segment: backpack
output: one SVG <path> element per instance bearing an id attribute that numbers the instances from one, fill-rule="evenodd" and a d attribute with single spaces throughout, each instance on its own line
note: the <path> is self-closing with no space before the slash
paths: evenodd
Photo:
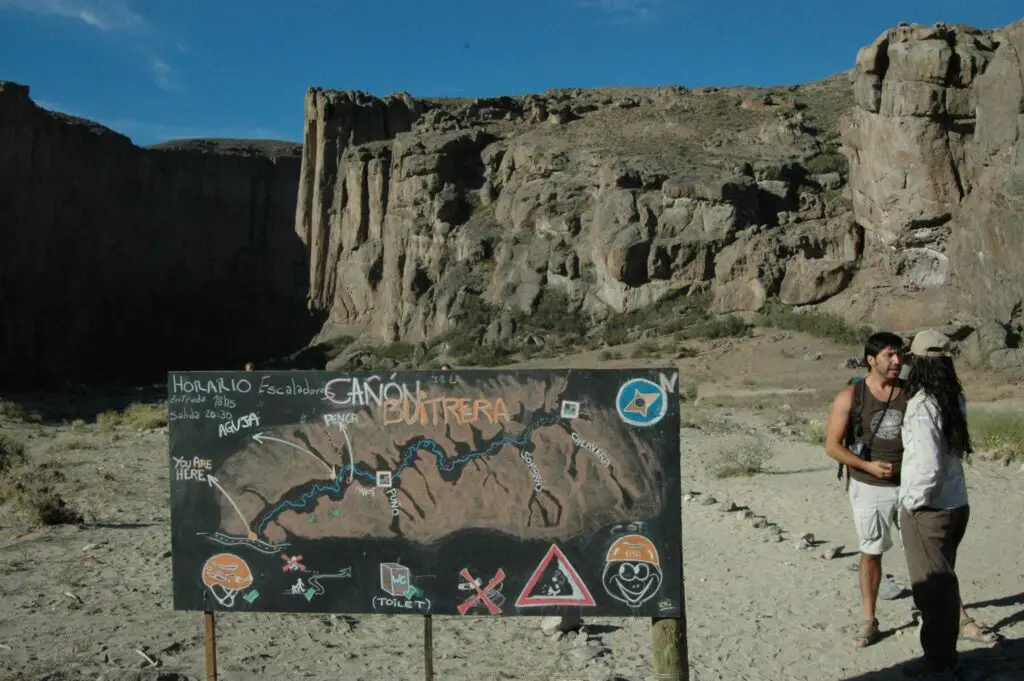
<path id="1" fill-rule="evenodd" d="M 843 445 L 850 448 L 863 433 L 862 417 L 861 419 L 866 384 L 863 377 L 854 377 L 848 381 L 847 385 L 854 384 L 854 394 L 853 401 L 845 435 L 843 441 Z M 837 470 L 837 480 L 842 480 L 844 465 L 840 463 Z"/>

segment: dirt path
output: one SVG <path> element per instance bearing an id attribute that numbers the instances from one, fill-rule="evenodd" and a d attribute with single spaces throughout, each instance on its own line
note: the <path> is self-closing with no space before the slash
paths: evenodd
<path id="1" fill-rule="evenodd" d="M 885 681 L 900 678 L 894 666 L 919 654 L 907 597 L 880 603 L 881 628 L 893 634 L 871 648 L 857 651 L 850 642 L 859 613 L 854 534 L 842 486 L 820 446 L 806 442 L 807 418 L 823 416 L 821 408 L 803 415 L 777 404 L 774 408 L 684 407 L 691 426 L 682 432 L 683 493 L 696 493 L 683 503 L 685 583 L 692 681 Z M 0 427 L 25 439 L 32 461 L 53 464 L 66 478 L 61 486 L 69 505 L 83 512 L 89 525 L 28 529 L 0 506 L 0 679 L 92 679 L 146 664 L 137 650 L 160 662 L 162 671 L 203 677 L 202 616 L 171 611 L 167 441 L 163 431 L 141 433 L 121 426 L 116 441 L 100 430 L 5 422 Z M 222 679 L 370 679 L 415 680 L 422 678 L 421 620 L 414 617 L 365 617 L 231 614 L 218 617 L 219 657 Z M 540 631 L 538 618 L 499 619 L 434 617 L 435 667 L 437 681 L 475 681 L 479 679 L 646 679 L 652 676 L 648 620 L 588 619 L 586 641 L 568 637 L 556 643 Z M 1024 658 L 1013 640 L 1024 636 L 1024 594 L 1021 587 L 1019 510 L 1024 506 L 1024 470 L 978 460 L 968 471 L 973 515 L 958 565 L 965 601 L 978 621 L 998 627 L 1007 640 L 1000 656 L 1012 658 L 1017 671 L 999 670 L 1012 662 L 978 662 L 971 679 L 1024 679 Z M 767 470 L 750 476 L 715 478 L 713 468 L 743 456 L 764 462 Z M 884 564 L 898 583 L 908 583 L 899 543 Z M 795 547 L 804 532 L 820 543 L 808 550 Z M 821 559 L 823 550 L 846 546 L 834 560 Z M 723 512 L 721 503 L 732 500 L 739 510 Z"/>

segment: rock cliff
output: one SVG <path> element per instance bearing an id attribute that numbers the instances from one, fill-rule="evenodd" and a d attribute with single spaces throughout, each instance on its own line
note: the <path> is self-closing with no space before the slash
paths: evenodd
<path id="1" fill-rule="evenodd" d="M 946 325 L 974 363 L 999 368 L 1024 367 L 1024 229 L 1024 21 L 993 31 L 950 25 L 893 27 L 858 52 L 852 70 L 817 83 L 773 88 L 623 88 L 554 90 L 522 97 L 432 100 L 310 88 L 305 99 L 303 144 L 193 140 L 143 149 L 104 127 L 37 108 L 23 86 L 0 82 L 0 382 L 76 379 L 239 364 L 247 357 L 282 356 L 313 342 L 302 362 L 323 365 L 320 349 L 343 347 L 340 336 L 417 344 L 455 342 L 451 330 L 464 329 L 462 344 L 545 342 L 524 320 L 541 309 L 552 323 L 579 327 L 578 340 L 598 321 L 643 310 L 675 297 L 702 294 L 716 313 L 758 311 L 771 298 L 908 333 L 923 325 Z"/>
<path id="2" fill-rule="evenodd" d="M 131 379 L 164 377 L 167 370 L 239 365 L 247 358 L 291 351 L 309 339 L 312 320 L 305 303 L 309 265 L 293 226 L 301 160 L 299 144 L 236 141 L 192 141 L 141 149 L 123 136 L 94 123 L 41 109 L 33 103 L 25 86 L 0 81 L 0 386 L 36 386 L 99 378 Z"/>
<path id="3" fill-rule="evenodd" d="M 1024 352 L 1019 347 L 1024 295 L 1024 61 L 1024 20 L 999 30 L 985 31 L 962 25 L 901 25 L 882 33 L 857 55 L 854 88 L 857 105 L 841 123 L 842 138 L 849 158 L 854 217 L 865 229 L 869 245 L 885 255 L 875 273 L 877 283 L 895 280 L 899 288 L 912 291 L 916 302 L 932 311 L 919 321 L 935 324 L 959 322 L 969 360 L 1001 369 L 1024 365 Z"/>
<path id="4" fill-rule="evenodd" d="M 841 191 L 845 167 L 829 136 L 839 112 L 853 99 L 845 76 L 776 91 L 656 89 L 564 90 L 517 98 L 421 101 L 405 96 L 376 99 L 362 93 L 312 90 L 307 95 L 302 177 L 297 214 L 298 231 L 309 248 L 311 305 L 329 315 L 328 333 L 368 332 L 381 340 L 423 341 L 439 336 L 483 301 L 505 316 L 503 336 L 513 332 L 510 313 L 531 311 L 545 292 L 557 292 L 568 300 L 567 310 L 595 318 L 635 310 L 676 292 L 711 291 L 716 311 L 757 310 L 771 294 L 791 304 L 813 304 L 829 298 L 847 286 L 862 254 L 862 234 Z"/>

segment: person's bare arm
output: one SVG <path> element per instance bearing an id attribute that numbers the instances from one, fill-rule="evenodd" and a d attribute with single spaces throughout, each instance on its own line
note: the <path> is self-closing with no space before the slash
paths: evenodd
<path id="1" fill-rule="evenodd" d="M 892 468 L 891 464 L 869 461 L 865 461 L 857 456 L 848 448 L 842 444 L 851 414 L 854 386 L 850 386 L 839 393 L 834 400 L 829 415 L 825 440 L 825 450 L 827 454 L 838 462 L 851 468 L 866 472 L 878 478 L 887 478 L 892 476 Z"/>

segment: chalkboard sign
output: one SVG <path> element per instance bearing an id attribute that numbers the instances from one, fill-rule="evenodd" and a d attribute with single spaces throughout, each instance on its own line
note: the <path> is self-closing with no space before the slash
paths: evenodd
<path id="1" fill-rule="evenodd" d="M 173 588 L 175 610 L 483 615 L 488 616 L 561 614 L 676 617 L 682 615 L 678 371 L 674 369 L 639 370 L 415 371 L 389 373 L 309 371 L 185 372 L 168 374 Z"/>

